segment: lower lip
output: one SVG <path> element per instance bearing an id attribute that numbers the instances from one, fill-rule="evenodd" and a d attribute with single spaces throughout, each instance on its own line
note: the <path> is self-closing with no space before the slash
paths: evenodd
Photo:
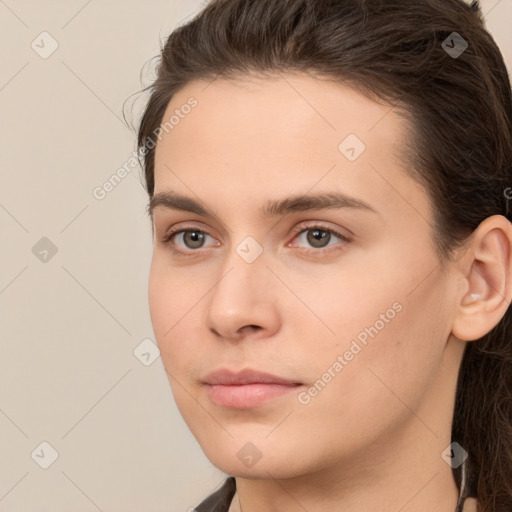
<path id="1" fill-rule="evenodd" d="M 244 409 L 254 407 L 259 405 L 297 389 L 301 385 L 289 385 L 258 383 L 239 385 L 207 385 L 207 390 L 210 400 L 216 404 L 221 406 L 239 409 Z"/>

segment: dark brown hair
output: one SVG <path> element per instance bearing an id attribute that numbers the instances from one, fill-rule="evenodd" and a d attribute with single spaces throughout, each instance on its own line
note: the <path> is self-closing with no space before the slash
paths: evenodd
<path id="1" fill-rule="evenodd" d="M 380 99 L 404 114 L 411 122 L 407 172 L 425 188 L 431 202 L 433 215 L 432 238 L 441 265 L 453 257 L 453 251 L 461 246 L 484 219 L 495 214 L 511 219 L 506 190 L 512 183 L 512 107 L 510 83 L 501 53 L 485 26 L 476 2 L 471 6 L 459 0 L 212 0 L 195 18 L 172 32 L 160 53 L 156 80 L 146 90 L 151 94 L 139 127 L 137 142 L 149 197 L 154 195 L 154 144 L 150 145 L 173 95 L 191 81 L 201 79 L 230 78 L 286 72 L 306 73 L 344 83 L 375 99 Z M 512 512 L 512 336 L 511 313 L 509 307 L 498 325 L 483 338 L 467 344 L 459 374 L 451 437 L 468 451 L 469 495 L 477 496 L 479 512 Z M 448 51 L 463 40 L 469 45 L 459 56 Z M 455 471 L 456 482 L 460 486 L 460 474 Z"/>

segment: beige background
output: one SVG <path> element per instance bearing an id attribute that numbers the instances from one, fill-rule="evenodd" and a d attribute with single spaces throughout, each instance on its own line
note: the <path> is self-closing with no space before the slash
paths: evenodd
<path id="1" fill-rule="evenodd" d="M 140 356 L 154 339 L 147 304 L 147 282 L 151 253 L 150 225 L 145 213 L 147 201 L 138 166 L 101 201 L 93 197 L 93 190 L 109 179 L 133 154 L 136 136 L 123 124 L 122 103 L 141 88 L 140 73 L 144 65 L 146 85 L 153 75 L 149 59 L 158 53 L 160 42 L 178 25 L 196 13 L 204 3 L 198 0 L 105 1 L 93 0 L 52 1 L 0 0 L 0 97 L 2 154 L 0 200 L 1 263 L 0 268 L 0 512 L 79 511 L 186 511 L 210 493 L 225 477 L 207 461 L 178 413 L 159 357 L 146 366 L 152 355 Z M 483 0 L 488 26 L 502 49 L 509 67 L 512 71 L 512 0 Z M 144 104 L 144 96 L 134 104 L 135 123 Z M 52 461 L 52 448 L 40 444 L 47 441 L 59 455 L 47 469 L 39 467 Z M 47 58 L 40 57 L 57 43 L 59 48 Z M 47 237 L 58 252 L 47 252 Z"/>

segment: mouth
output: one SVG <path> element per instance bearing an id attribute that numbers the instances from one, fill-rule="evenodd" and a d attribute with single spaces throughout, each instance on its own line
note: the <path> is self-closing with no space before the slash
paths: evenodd
<path id="1" fill-rule="evenodd" d="M 213 372 L 208 375 L 203 382 L 206 386 L 208 396 L 211 401 L 217 405 L 230 408 L 241 409 L 246 409 L 258 406 L 282 396 L 303 386 L 303 383 L 266 373 L 250 369 L 245 369 L 236 373 L 225 369 L 221 369 Z"/>

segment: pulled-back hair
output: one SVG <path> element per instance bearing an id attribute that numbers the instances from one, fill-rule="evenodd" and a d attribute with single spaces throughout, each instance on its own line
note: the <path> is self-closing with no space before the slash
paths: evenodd
<path id="1" fill-rule="evenodd" d="M 137 142 L 149 197 L 154 195 L 154 164 L 155 144 L 149 145 L 162 121 L 167 106 L 175 93 L 193 80 L 223 78 L 242 78 L 249 75 L 265 76 L 283 72 L 299 72 L 349 85 L 377 101 L 382 101 L 404 115 L 411 124 L 406 161 L 408 174 L 424 187 L 430 199 L 434 222 L 431 228 L 432 240 L 441 264 L 448 262 L 483 220 L 497 213 L 512 221 L 506 190 L 512 185 L 512 105 L 510 83 L 501 53 L 485 26 L 476 1 L 471 6 L 459 0 L 212 0 L 195 18 L 174 30 L 161 50 L 156 79 L 147 89 L 150 97 L 139 126 Z M 459 373 L 452 427 L 452 441 L 457 441 L 469 454 L 467 462 L 469 495 L 478 497 L 478 510 L 482 512 L 512 512 L 512 327 L 510 306 L 500 322 L 486 336 L 467 344 Z M 464 40 L 468 47 L 459 55 L 448 50 Z M 461 485 L 460 471 L 453 471 L 457 484 Z"/>

